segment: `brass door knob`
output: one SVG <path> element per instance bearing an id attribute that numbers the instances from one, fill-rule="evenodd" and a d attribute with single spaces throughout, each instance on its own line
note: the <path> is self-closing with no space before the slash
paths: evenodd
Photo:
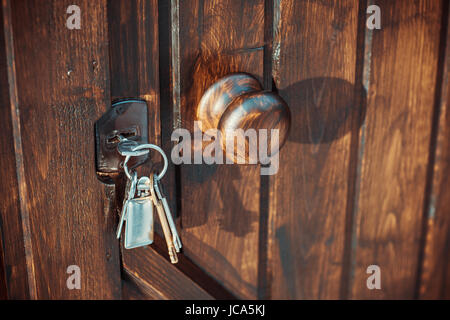
<path id="1" fill-rule="evenodd" d="M 269 91 L 264 91 L 259 81 L 254 77 L 248 74 L 242 73 L 234 73 L 226 76 L 220 79 L 209 87 L 203 95 L 198 105 L 196 112 L 196 120 L 202 122 L 202 131 L 205 132 L 210 129 L 216 129 L 220 132 L 222 148 L 225 152 L 227 144 L 227 138 L 226 131 L 231 130 L 242 129 L 245 131 L 249 129 L 254 129 L 258 132 L 262 129 L 266 129 L 269 136 L 273 131 L 270 130 L 277 130 L 279 139 L 274 142 L 269 139 L 268 148 L 265 152 L 269 152 L 268 155 L 272 155 L 279 151 L 285 142 L 290 128 L 291 116 L 287 103 L 277 94 Z M 246 140 L 246 149 L 245 153 L 240 153 L 235 150 L 233 160 L 244 160 L 248 163 L 257 163 L 258 161 L 249 152 L 249 142 Z"/>

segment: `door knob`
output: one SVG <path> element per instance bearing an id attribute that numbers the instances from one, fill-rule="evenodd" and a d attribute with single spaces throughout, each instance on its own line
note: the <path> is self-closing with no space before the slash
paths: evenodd
<path id="1" fill-rule="evenodd" d="M 278 131 L 278 141 L 270 140 L 265 151 L 267 155 L 271 155 L 276 154 L 286 141 L 289 132 L 291 120 L 291 114 L 288 105 L 277 93 L 263 90 L 262 86 L 256 78 L 248 74 L 242 73 L 234 73 L 226 76 L 218 80 L 207 89 L 203 95 L 197 107 L 196 114 L 196 120 L 201 122 L 202 131 L 206 132 L 211 129 L 216 130 L 220 133 L 222 149 L 225 151 L 230 138 L 226 133 L 230 130 L 242 129 L 245 131 L 249 129 L 253 129 L 261 133 L 260 129 L 265 129 L 269 136 L 274 130 Z M 254 159 L 255 154 L 249 152 L 249 139 L 245 141 L 246 147 L 244 152 L 236 150 L 230 155 L 233 161 L 240 160 L 249 163 L 258 163 L 257 159 Z M 229 157 L 230 153 L 224 153 Z M 262 146 L 260 142 L 258 146 Z"/>

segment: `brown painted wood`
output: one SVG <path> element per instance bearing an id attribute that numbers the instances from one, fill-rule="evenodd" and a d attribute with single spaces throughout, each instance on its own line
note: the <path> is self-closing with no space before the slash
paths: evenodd
<path id="1" fill-rule="evenodd" d="M 68 1 L 31 1 L 11 1 L 10 14 L 12 29 L 10 43 L 14 40 L 9 59 L 15 68 L 8 74 L 13 94 L 10 105 L 14 113 L 12 119 L 21 130 L 13 128 L 18 182 L 18 193 L 13 188 L 7 192 L 14 205 L 16 194 L 20 202 L 20 214 L 25 246 L 26 269 L 11 269 L 21 279 L 16 285 L 28 278 L 28 286 L 23 293 L 38 299 L 120 298 L 119 254 L 117 243 L 114 239 L 114 188 L 102 185 L 95 176 L 93 125 L 109 104 L 109 63 L 107 47 L 108 39 L 106 19 L 106 1 L 78 1 L 82 16 L 82 30 L 70 30 L 66 28 L 66 9 L 72 3 Z M 65 284 L 68 276 L 66 272 L 68 265 L 78 265 L 81 270 L 81 290 L 69 290 Z M 14 242 L 8 237 L 4 241 L 4 246 L 13 246 L 19 254 L 24 242 Z M 8 216 L 16 214 L 17 206 L 11 206 L 7 212 Z M 8 254 L 5 262 L 13 267 L 19 261 L 9 260 Z M 3 9 L 9 6 L 9 1 L 3 0 Z"/>
<path id="2" fill-rule="evenodd" d="M 0 122 L 0 126 L 6 130 L 5 134 L 1 134 L 0 143 L 0 148 L 1 152 L 0 159 L 0 165 L 3 169 L 2 176 L 4 174 L 8 176 L 7 180 L 15 184 L 15 190 L 17 190 L 17 182 L 15 174 L 13 141 L 11 123 L 11 111 L 9 97 L 9 90 L 6 53 L 4 32 L 3 13 L 3 8 L 0 11 L 0 95 L 0 111 L 2 115 Z M 0 300 L 8 299 L 8 286 L 6 276 L 4 257 L 5 251 L 3 240 L 5 232 L 4 229 L 9 227 L 5 225 L 3 221 L 7 218 L 6 212 L 12 211 L 5 206 L 0 209 Z M 0 203 L 6 204 L 6 199 L 10 199 L 10 196 L 6 197 L 14 188 L 14 187 L 3 190 L 5 184 L 0 184 L 0 194 L 5 196 L 0 198 Z M 17 213 L 18 205 L 17 196 L 16 195 L 15 204 Z M 6 167 L 8 160 L 12 160 L 8 167 Z M 18 226 L 17 219 L 16 220 L 16 226 Z"/>
<path id="3" fill-rule="evenodd" d="M 259 168 L 255 165 L 198 165 L 181 165 L 181 210 L 183 251 L 190 259 L 235 295 L 242 298 L 255 298 L 257 293 L 259 212 Z M 227 0 L 205 1 L 196 0 L 192 1 L 172 1 L 179 4 L 179 8 L 171 8 L 179 13 L 179 20 L 172 21 L 172 27 L 179 26 L 179 55 L 175 57 L 174 70 L 179 66 L 179 83 L 174 83 L 174 113 L 181 112 L 181 127 L 192 130 L 196 107 L 206 89 L 218 79 L 232 72 L 248 72 L 261 80 L 263 75 L 264 13 L 264 1 L 253 1 Z M 177 89 L 181 93 L 177 99 Z"/>
<path id="4" fill-rule="evenodd" d="M 158 63 L 159 59 L 158 44 L 158 9 L 157 0 L 128 1 L 124 0 L 108 0 L 108 16 L 110 41 L 111 95 L 113 100 L 127 98 L 140 98 L 146 101 L 148 109 L 148 131 L 149 143 L 160 145 L 161 138 L 159 89 L 159 75 Z M 138 173 L 149 175 L 152 170 L 158 171 L 162 166 L 162 158 L 155 151 L 150 154 L 150 160 L 138 169 Z M 119 201 L 122 202 L 126 177 L 122 175 L 121 179 Z"/>
<path id="5" fill-rule="evenodd" d="M 413 2 L 405 0 L 399 1 L 387 1 L 376 1 L 382 12 L 382 29 L 374 31 L 371 47 L 370 76 L 366 117 L 360 140 L 362 157 L 361 162 L 359 193 L 356 200 L 356 232 L 353 245 L 355 249 L 355 258 L 352 282 L 351 298 L 362 299 L 384 298 L 388 299 L 413 298 L 415 294 L 423 217 L 424 197 L 426 190 L 426 177 L 432 128 L 433 112 L 438 63 L 442 7 L 443 1 L 425 0 Z M 366 272 L 367 267 L 374 264 L 381 268 L 381 290 L 368 290 L 366 283 L 368 276 Z"/>
<path id="6" fill-rule="evenodd" d="M 123 276 L 122 283 L 122 299 L 125 300 L 154 300 L 154 297 L 148 295 L 148 294 L 144 293 L 144 291 L 139 288 L 139 284 L 133 279 L 129 276 L 125 276 L 123 273 L 122 278 Z"/>
<path id="7" fill-rule="evenodd" d="M 159 103 L 158 50 L 158 1 L 116 1 L 109 1 L 110 41 L 112 80 L 112 94 L 114 98 L 133 97 L 140 97 L 146 99 L 149 107 L 149 135 L 151 143 L 160 144 L 160 111 L 168 106 L 160 107 Z M 183 298 L 195 299 L 195 292 L 201 297 L 211 297 L 193 281 L 204 285 L 220 297 L 220 290 L 215 290 L 215 285 L 211 285 L 211 281 L 205 281 L 205 275 L 198 272 L 193 272 L 188 263 L 180 256 L 180 262 L 176 267 L 163 260 L 168 260 L 166 243 L 155 241 L 150 250 L 123 250 L 122 257 L 125 278 L 123 288 L 124 294 L 134 296 L 140 292 L 145 298 L 154 299 Z M 157 265 L 154 259 L 163 265 L 156 269 L 161 270 L 168 277 L 174 274 L 175 280 L 182 279 L 182 287 L 173 286 L 173 279 L 162 283 L 159 271 L 155 271 L 153 264 Z M 163 181 L 165 186 L 170 185 L 170 173 L 174 169 L 169 167 L 169 171 Z M 145 164 L 140 171 L 147 174 L 151 171 L 152 164 Z M 166 130 L 171 130 L 171 122 L 164 122 Z M 162 235 L 162 230 L 157 226 L 157 233 Z M 175 201 L 171 201 L 171 206 L 175 214 L 174 205 Z M 189 279 L 184 273 L 190 275 L 194 280 Z M 118 188 L 123 191 L 123 184 Z M 170 155 L 170 149 L 165 152 Z M 120 24 L 113 23 L 121 20 Z M 141 41 L 147 39 L 146 43 Z"/>
<path id="8" fill-rule="evenodd" d="M 26 255 L 25 250 L 20 210 L 19 195 L 16 166 L 15 147 L 14 129 L 17 130 L 17 118 L 13 112 L 14 116 L 12 118 L 12 111 L 15 111 L 15 83 L 8 84 L 8 75 L 14 75 L 14 61 L 12 55 L 12 30 L 9 1 L 2 1 L 2 13 L 0 16 L 0 111 L 2 115 L 0 118 L 0 128 L 2 128 L 2 134 L 0 134 L 0 147 L 1 153 L 0 160 L 0 164 L 2 180 L 0 184 L 0 223 L 2 240 L 3 266 L 4 273 L 1 275 L 5 280 L 6 297 L 13 299 L 26 299 L 30 298 L 30 289 L 28 284 Z M 12 93 L 13 97 L 11 100 L 10 93 Z"/>
<path id="9" fill-rule="evenodd" d="M 292 126 L 288 140 L 280 153 L 280 167 L 278 173 L 270 178 L 269 199 L 268 261 L 271 289 L 268 295 L 274 299 L 340 299 L 340 286 L 343 273 L 347 204 L 352 135 L 357 134 L 359 112 L 364 109 L 364 104 L 358 104 L 357 95 L 360 84 L 355 83 L 356 76 L 358 1 L 288 1 L 274 1 L 274 36 L 272 70 L 275 83 L 280 95 L 289 105 L 292 115 Z"/>
<path id="10" fill-rule="evenodd" d="M 131 250 L 122 249 L 124 269 L 126 273 L 134 279 L 140 289 L 146 295 L 155 299 L 212 299 L 212 296 L 199 286 L 192 280 L 175 267 L 163 257 L 150 247 L 144 247 Z"/>
<path id="11" fill-rule="evenodd" d="M 442 11 L 443 18 L 442 22 L 440 60 L 437 81 L 436 96 L 437 120 L 434 124 L 436 128 L 436 140 L 431 145 L 431 149 L 435 144 L 435 150 L 431 150 L 433 158 L 430 195 L 426 209 L 425 227 L 426 232 L 423 258 L 419 261 L 421 265 L 420 284 L 418 297 L 422 299 L 450 299 L 450 257 L 449 253 L 450 235 L 450 217 L 449 213 L 450 203 L 450 87 L 449 77 L 450 65 L 450 29 L 448 24 L 449 18 L 448 2 Z"/>
<path id="12" fill-rule="evenodd" d="M 183 254 L 178 254 L 178 263 L 172 265 L 193 281 L 210 295 L 216 299 L 225 300 L 236 300 L 236 296 L 234 295 L 220 284 L 216 279 L 209 275 L 198 265 L 193 262 L 190 258 Z M 151 247 L 169 262 L 170 260 L 166 242 L 163 236 L 155 234 L 154 242 Z"/>
<path id="13" fill-rule="evenodd" d="M 119 0 L 108 0 L 108 15 L 110 42 L 111 90 L 112 99 L 133 98 L 141 98 L 147 102 L 148 110 L 148 130 L 149 142 L 159 145 L 161 141 L 159 78 L 158 21 L 158 0 L 141 0 L 137 1 Z M 139 266 L 134 262 L 143 259 L 138 255 L 149 253 L 149 251 L 126 250 L 122 255 L 123 264 L 126 273 L 143 275 L 149 274 L 147 270 L 148 266 L 144 265 Z M 138 169 L 138 173 L 149 175 L 151 171 L 160 168 L 161 157 L 153 152 L 149 161 Z M 119 177 L 118 188 L 119 192 L 118 201 L 122 204 L 126 176 Z M 127 284 L 132 287 L 133 282 Z"/>
<path id="14" fill-rule="evenodd" d="M 1 238 L 1 232 L 0 235 L 0 300 L 4 300 L 7 299 L 7 289 L 6 276 L 4 268 L 3 248 L 3 242 Z"/>
<path id="15" fill-rule="evenodd" d="M 450 133 L 448 66 L 449 53 L 448 4 L 446 0 L 345 0 L 341 1 L 293 0 L 134 0 L 81 0 L 82 30 L 68 30 L 65 26 L 69 1 L 2 0 L 0 23 L 0 171 L 0 298 L 60 298 L 189 299 L 280 298 L 299 299 L 450 298 L 449 217 Z M 232 113 L 248 109 L 249 98 L 255 98 L 260 108 L 265 100 L 259 84 L 237 99 L 199 117 L 197 106 L 208 87 L 224 76 L 238 72 L 250 73 L 269 90 L 284 99 L 291 109 L 292 129 L 280 154 L 280 169 L 275 176 L 260 176 L 259 165 L 171 165 L 164 181 L 184 246 L 177 265 L 169 263 L 166 245 L 158 225 L 153 246 L 122 251 L 123 270 L 119 270 L 119 244 L 114 235 L 125 182 L 119 177 L 116 185 L 102 185 L 95 176 L 93 123 L 109 108 L 112 99 L 138 97 L 148 101 L 150 142 L 162 145 L 169 156 L 173 143 L 170 136 L 174 128 L 184 127 L 192 131 L 195 118 L 205 120 L 203 130 L 230 122 L 236 127 L 255 127 L 255 123 L 230 121 Z M 72 263 L 82 267 L 82 291 L 66 289 L 66 267 Z M 382 30 L 369 31 L 366 27 L 366 7 L 373 3 L 381 6 Z M 372 264 L 380 265 L 382 290 L 368 290 L 366 268 Z M 148 164 L 139 169 L 142 174 L 160 168 L 160 157 L 152 157 L 156 165 Z M 222 95 L 224 87 L 218 87 L 214 94 Z"/>

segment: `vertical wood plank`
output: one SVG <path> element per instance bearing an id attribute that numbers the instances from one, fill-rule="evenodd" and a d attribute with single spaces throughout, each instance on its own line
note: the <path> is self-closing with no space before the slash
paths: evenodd
<path id="1" fill-rule="evenodd" d="M 0 300 L 4 300 L 8 298 L 7 291 L 7 287 L 5 270 L 3 254 L 3 244 L 1 230 L 0 228 Z"/>
<path id="2" fill-rule="evenodd" d="M 110 36 L 111 94 L 113 100 L 125 98 L 140 98 L 146 101 L 148 109 L 149 143 L 160 145 L 160 106 L 159 81 L 158 22 L 158 5 L 157 0 L 141 0 L 137 1 L 117 0 L 108 0 L 108 7 L 109 32 Z M 150 156 L 151 160 L 138 169 L 140 173 L 149 175 L 153 166 L 153 162 L 159 162 L 162 157 L 152 152 Z M 120 194 L 118 198 L 122 202 L 124 195 Z M 129 257 L 134 257 L 131 250 Z M 127 178 L 123 176 L 123 183 Z"/>
<path id="3" fill-rule="evenodd" d="M 111 73 L 111 94 L 113 99 L 138 97 L 147 101 L 149 120 L 149 142 L 157 145 L 161 144 L 159 75 L 158 0 L 141 0 L 137 1 L 119 0 L 108 0 L 108 15 L 110 39 Z M 145 259 L 151 260 L 156 254 L 153 249 L 145 250 L 127 250 L 122 247 L 122 265 L 126 272 L 151 284 L 157 274 L 153 273 L 148 263 L 138 263 Z M 148 162 L 138 169 L 139 174 L 150 175 L 153 163 Z M 151 153 L 151 161 L 157 162 L 161 160 L 161 156 Z M 123 196 L 119 194 L 119 200 L 121 204 Z M 123 192 L 124 182 L 120 192 Z M 127 286 L 133 286 L 132 281 Z M 168 177 L 163 177 L 165 182 Z M 123 182 L 127 179 L 123 176 Z"/>
<path id="4" fill-rule="evenodd" d="M 31 251 L 26 249 L 26 242 L 31 243 L 24 238 L 23 226 L 24 220 L 20 206 L 18 177 L 16 151 L 20 152 L 20 126 L 17 114 L 17 92 L 15 76 L 15 67 L 13 41 L 13 33 L 11 21 L 11 12 L 10 1 L 2 0 L 2 6 L 0 42 L 1 51 L 0 56 L 0 71 L 1 109 L 0 126 L 2 130 L 0 137 L 1 152 L 0 163 L 3 178 L 0 184 L 1 208 L 0 212 L 1 221 L 0 221 L 5 272 L 7 295 L 9 299 L 28 299 L 35 296 L 35 289 L 34 280 L 28 281 L 34 276 L 30 270 L 31 260 Z"/>
<path id="5" fill-rule="evenodd" d="M 95 170 L 93 125 L 95 121 L 105 112 L 110 99 L 109 80 L 108 38 L 106 16 L 106 1 L 77 1 L 81 11 L 81 30 L 66 29 L 67 9 L 72 1 L 11 1 L 11 19 L 13 31 L 18 100 L 17 107 L 20 112 L 21 136 L 14 139 L 21 139 L 24 175 L 19 175 L 19 196 L 22 203 L 21 209 L 29 214 L 29 230 L 24 229 L 24 238 L 32 243 L 31 269 L 34 273 L 36 292 L 32 297 L 42 299 L 99 299 L 120 298 L 120 278 L 118 245 L 114 238 L 114 187 L 104 186 L 96 179 Z M 81 290 L 68 290 L 66 283 L 68 276 L 66 270 L 69 265 L 78 265 L 81 270 Z"/>
<path id="6" fill-rule="evenodd" d="M 426 232 L 423 257 L 421 264 L 420 284 L 418 297 L 422 299 L 450 299 L 450 217 L 449 213 L 450 203 L 450 99 L 449 81 L 450 63 L 450 48 L 449 7 L 447 2 L 442 11 L 443 17 L 442 22 L 440 60 L 436 87 L 436 98 L 437 116 L 436 141 L 431 146 L 435 146 L 434 155 L 434 164 L 432 170 L 430 194 L 426 210 Z"/>
<path id="7" fill-rule="evenodd" d="M 355 264 L 352 273 L 352 298 L 382 298 L 386 299 L 413 298 L 416 284 L 421 235 L 427 165 L 432 121 L 439 48 L 439 42 L 442 1 L 427 0 L 415 1 L 386 1 L 375 3 L 381 8 L 382 22 L 382 29 L 373 31 L 369 88 L 367 110 L 364 128 L 361 132 L 360 146 L 364 148 L 361 163 L 360 190 L 357 196 L 355 250 Z M 366 283 L 369 276 L 366 272 L 368 265 L 378 265 L 381 269 L 381 290 L 368 290 Z"/>
<path id="8" fill-rule="evenodd" d="M 166 34 L 169 30 L 169 26 L 164 23 L 168 21 L 169 14 L 167 4 L 162 3 L 155 0 L 131 1 L 124 1 L 110 0 L 108 4 L 108 18 L 110 22 L 110 43 L 112 79 L 112 94 L 113 98 L 140 97 L 147 101 L 149 109 L 149 135 L 151 142 L 159 144 L 161 140 L 160 119 L 161 115 L 165 115 L 164 127 L 168 134 L 170 142 L 170 135 L 172 128 L 171 116 L 167 109 L 171 106 L 167 101 L 170 91 L 167 87 L 161 90 L 168 96 L 160 95 L 167 103 L 160 107 L 159 80 L 167 81 L 166 75 L 171 71 L 163 69 L 163 75 L 160 75 L 158 65 L 164 65 L 169 57 L 165 56 L 163 61 L 159 61 L 159 52 L 165 52 L 169 47 L 168 39 L 164 39 L 163 49 L 159 43 L 158 35 L 159 19 L 163 22 Z M 205 275 L 198 272 L 192 272 L 185 258 L 180 255 L 179 262 L 175 267 L 163 259 L 168 260 L 167 248 L 164 240 L 155 235 L 155 242 L 148 248 L 130 250 L 122 249 L 122 260 L 126 278 L 123 286 L 125 295 L 140 288 L 148 298 L 159 299 L 185 299 L 212 298 L 198 284 L 212 291 L 216 291 L 209 281 L 205 286 Z M 169 170 L 163 180 L 165 187 L 169 186 L 175 172 L 169 165 Z M 141 169 L 141 174 L 149 174 L 151 165 L 146 163 Z M 172 200 L 171 207 L 174 214 L 175 197 L 168 197 Z M 165 150 L 170 156 L 170 143 L 165 146 Z M 161 12 L 167 14 L 162 19 L 158 17 Z M 166 8 L 158 8 L 163 4 Z M 162 233 L 157 226 L 156 231 Z"/>
<path id="9" fill-rule="evenodd" d="M 361 84 L 355 84 L 356 74 L 358 1 L 301 1 L 275 0 L 274 8 L 273 77 L 280 94 L 290 106 L 292 117 L 292 124 L 289 140 L 280 152 L 280 168 L 278 174 L 270 178 L 269 233 L 269 260 L 271 279 L 271 299 L 336 299 L 340 297 L 340 285 L 343 269 L 344 244 L 345 240 L 349 169 L 351 154 L 352 135 L 357 133 L 357 118 L 365 106 L 359 105 L 355 95 Z"/>
<path id="10" fill-rule="evenodd" d="M 159 138 L 159 118 L 155 119 L 159 114 L 159 80 L 158 65 L 159 61 L 158 42 L 158 8 L 157 1 L 153 0 L 126 1 L 120 0 L 109 0 L 108 5 L 108 17 L 110 32 L 111 76 L 111 95 L 113 99 L 132 97 L 140 97 L 148 102 L 150 119 L 149 125 L 151 132 L 150 139 L 157 139 L 153 143 L 157 143 Z"/>
<path id="11" fill-rule="evenodd" d="M 15 161 L 13 141 L 13 132 L 11 122 L 11 106 L 9 96 L 9 90 L 7 63 L 7 56 L 5 44 L 5 38 L 3 13 L 3 4 L 0 8 L 0 113 L 3 115 L 0 118 L 0 128 L 2 128 L 0 136 L 0 168 L 2 168 L 1 174 L 3 178 L 0 184 L 0 301 L 13 296 L 17 298 L 26 298 L 29 293 L 27 287 L 26 276 L 20 282 L 18 277 L 11 280 L 11 271 L 6 274 L 6 270 L 17 269 L 20 264 L 24 266 L 24 263 L 11 263 L 14 259 L 12 253 L 24 260 L 24 250 L 13 252 L 3 245 L 5 241 L 11 241 L 11 237 L 15 237 L 14 241 L 22 242 L 21 235 L 22 235 L 19 218 L 19 206 L 17 194 L 17 178 L 15 168 Z M 24 270 L 15 274 L 27 274 Z M 8 266 L 4 263 L 8 261 Z M 10 28 L 10 24 L 6 27 Z"/>
<path id="12" fill-rule="evenodd" d="M 148 110 L 149 142 L 160 146 L 161 140 L 160 114 L 159 72 L 158 21 L 158 5 L 157 0 L 141 0 L 137 1 L 115 0 L 108 0 L 108 14 L 110 41 L 111 73 L 111 93 L 112 99 L 131 98 L 141 98 L 147 102 Z M 138 170 L 148 175 L 155 163 L 155 170 L 162 167 L 162 159 L 159 155 L 152 152 L 150 161 Z"/>
<path id="13" fill-rule="evenodd" d="M 181 165 L 181 209 L 183 250 L 186 255 L 235 295 L 242 298 L 255 298 L 257 294 L 259 211 L 259 167 L 246 165 L 196 165 Z M 213 1 L 194 0 L 190 1 L 179 1 L 179 57 L 177 57 L 180 69 L 179 84 L 180 95 L 179 104 L 174 98 L 174 110 L 180 110 L 182 127 L 192 130 L 195 109 L 203 93 L 215 80 L 232 72 L 248 72 L 262 80 L 263 74 L 264 18 L 264 1 L 218 0 Z"/>

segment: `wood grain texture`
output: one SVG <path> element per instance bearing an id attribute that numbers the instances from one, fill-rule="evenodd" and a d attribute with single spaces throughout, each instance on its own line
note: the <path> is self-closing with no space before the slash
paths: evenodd
<path id="1" fill-rule="evenodd" d="M 158 0 L 140 0 L 136 1 L 120 0 L 108 0 L 108 14 L 110 41 L 111 89 L 111 97 L 115 99 L 139 97 L 147 102 L 148 110 L 148 130 L 149 142 L 160 146 L 161 140 L 160 107 L 158 25 Z M 122 255 L 123 264 L 124 268 L 134 268 L 124 271 L 131 274 L 139 274 L 142 278 L 149 274 L 146 265 L 139 266 L 134 262 L 143 259 L 138 255 L 150 253 L 150 251 L 127 250 L 127 254 Z M 138 174 L 148 175 L 154 170 L 160 170 L 162 160 L 159 154 L 152 152 L 150 156 L 150 161 L 138 168 Z M 122 204 L 126 176 L 122 176 L 118 185 L 119 194 L 118 201 Z M 156 231 L 162 233 L 156 218 Z M 132 286 L 133 281 L 127 285 Z M 168 177 L 164 177 L 164 183 Z"/>
<path id="2" fill-rule="evenodd" d="M 382 29 L 373 31 L 369 88 L 366 118 L 360 141 L 362 151 L 360 178 L 360 190 L 356 201 L 356 233 L 353 245 L 355 252 L 351 298 L 358 299 L 372 299 L 379 298 L 390 299 L 413 298 L 415 294 L 422 225 L 426 179 L 438 62 L 442 1 L 424 0 L 414 2 L 404 1 L 376 1 L 382 12 Z M 373 263 L 381 268 L 381 290 L 368 290 L 366 283 L 368 276 L 366 268 Z"/>
<path id="3" fill-rule="evenodd" d="M 331 1 L 307 0 L 122 0 L 78 1 L 82 16 L 81 30 L 66 29 L 68 1 L 1 0 L 0 38 L 0 298 L 27 299 L 82 299 L 98 298 L 151 299 L 274 298 L 303 299 L 450 298 L 450 196 L 449 30 L 447 0 L 353 0 Z M 124 187 L 123 178 L 114 185 L 102 185 L 95 176 L 93 123 L 110 107 L 111 99 L 138 97 L 148 102 L 150 142 L 162 145 L 170 155 L 172 129 L 182 127 L 192 131 L 198 103 L 207 88 L 224 75 L 236 72 L 249 72 L 268 89 L 279 93 L 292 109 L 292 127 L 287 143 L 280 152 L 280 167 L 276 176 L 261 177 L 258 165 L 172 165 L 164 180 L 173 212 L 179 214 L 183 248 L 178 265 L 169 264 L 165 240 L 156 233 L 153 246 L 123 251 L 123 270 L 120 274 L 118 242 L 114 235 Z M 365 29 L 366 7 L 372 3 L 381 7 L 382 29 L 372 31 Z M 68 290 L 66 268 L 73 263 L 81 267 L 82 290 Z M 366 268 L 374 263 L 381 267 L 381 290 L 368 290 Z M 161 166 L 158 155 L 139 172 L 146 173 Z"/>
<path id="4" fill-rule="evenodd" d="M 188 257 L 231 292 L 241 298 L 255 298 L 257 294 L 259 211 L 259 167 L 248 165 L 197 165 L 181 165 L 181 210 L 183 251 Z M 197 105 L 206 89 L 218 79 L 233 72 L 246 72 L 256 76 L 260 82 L 263 74 L 264 15 L 264 1 L 219 0 L 211 1 L 194 0 L 179 2 L 179 25 L 180 105 L 174 105 L 174 109 L 181 111 L 182 127 L 192 130 Z"/>
<path id="5" fill-rule="evenodd" d="M 0 166 L 2 179 L 0 185 L 0 217 L 1 239 L 3 258 L 3 268 L 4 274 L 1 275 L 5 280 L 6 297 L 12 299 L 29 299 L 31 292 L 28 284 L 26 255 L 25 250 L 20 210 L 19 195 L 19 190 L 17 178 L 15 150 L 15 140 L 13 127 L 18 125 L 17 118 L 12 118 L 12 111 L 15 110 L 14 99 L 11 99 L 10 92 L 15 95 L 15 84 L 13 81 L 10 86 L 8 80 L 8 75 L 14 73 L 13 67 L 12 28 L 10 20 L 10 9 L 9 2 L 3 0 L 2 5 L 2 13 L 0 16 L 0 110 L 2 114 L 0 118 L 0 126 L 1 130 L 0 139 Z"/>
<path id="6" fill-rule="evenodd" d="M 149 110 L 149 132 L 150 142 L 159 144 L 161 135 L 160 114 L 167 111 L 168 105 L 159 107 L 158 48 L 158 16 L 160 11 L 158 1 L 118 1 L 114 0 L 109 2 L 110 42 L 112 81 L 112 95 L 117 98 L 138 96 L 147 99 Z M 183 273 L 194 277 L 196 282 L 221 295 L 221 290 L 201 273 L 196 271 L 180 255 L 180 261 L 175 267 L 163 259 L 168 260 L 166 244 L 156 235 L 155 243 L 147 250 L 124 250 L 122 257 L 125 278 L 123 288 L 125 294 L 139 299 L 139 292 L 143 294 L 141 298 L 160 299 L 172 298 L 177 299 L 197 299 L 196 294 L 200 297 L 206 297 L 204 292 L 196 283 Z M 169 277 L 173 274 L 175 278 L 163 283 L 159 274 L 154 269 L 153 264 L 163 264 L 157 268 Z M 170 182 L 174 175 L 173 168 L 169 167 L 169 171 L 164 178 L 164 185 L 174 191 Z M 151 169 L 152 164 L 147 164 L 141 168 L 141 172 L 148 174 Z M 172 213 L 176 213 L 174 204 L 176 197 L 170 197 Z M 183 287 L 173 286 L 174 282 L 181 278 L 183 282 Z M 164 121 L 165 129 L 171 131 L 171 121 Z M 155 228 L 158 234 L 163 235 L 157 220 Z M 167 154 L 170 155 L 170 149 L 165 148 Z M 123 184 L 118 188 L 123 191 Z M 123 80 L 129 78 L 131 83 Z M 152 38 L 145 42 L 141 40 Z M 158 95 L 148 99 L 153 94 Z M 113 23 L 121 20 L 120 24 Z M 149 265 L 148 261 L 153 261 Z"/>
<path id="7" fill-rule="evenodd" d="M 274 1 L 274 38 L 272 67 L 274 80 L 280 95 L 289 105 L 292 115 L 292 126 L 288 140 L 280 153 L 280 167 L 278 173 L 269 180 L 269 216 L 268 245 L 269 277 L 271 285 L 270 297 L 274 299 L 339 299 L 344 255 L 349 167 L 350 163 L 352 134 L 357 134 L 358 128 L 355 119 L 365 107 L 357 104 L 356 94 L 360 84 L 355 84 L 356 73 L 358 1 L 282 1 Z"/>
<path id="8" fill-rule="evenodd" d="M 11 198 L 9 193 L 13 190 L 17 190 L 17 180 L 15 175 L 14 154 L 12 143 L 13 141 L 11 123 L 11 112 L 8 88 L 9 88 L 8 79 L 6 52 L 5 44 L 3 16 L 3 8 L 0 11 L 0 96 L 0 111 L 3 115 L 0 121 L 0 127 L 5 130 L 0 136 L 0 165 L 3 170 L 1 174 L 9 177 L 5 180 L 16 184 L 14 189 L 14 187 L 4 189 L 5 182 L 0 184 L 0 195 L 1 193 L 0 203 L 6 204 L 7 199 Z M 10 228 L 2 223 L 8 215 L 6 212 L 12 211 L 2 206 L 0 209 L 0 300 L 8 299 L 8 286 L 6 278 L 5 263 L 5 249 L 3 242 L 4 235 L 10 233 L 4 229 L 10 230 L 15 227 Z M 4 163 L 2 162 L 10 160 L 9 168 L 4 166 L 9 162 Z M 15 201 L 17 213 L 18 206 L 17 195 Z M 15 219 L 15 225 L 18 226 L 17 219 Z M 16 227 L 19 231 L 19 236 L 21 229 Z"/>
<path id="9" fill-rule="evenodd" d="M 144 291 L 139 288 L 139 284 L 130 276 L 127 276 L 125 272 L 122 275 L 122 299 L 125 300 L 153 300 L 155 299 L 151 296 L 147 295 Z"/>
<path id="10" fill-rule="evenodd" d="M 148 109 L 148 131 L 149 143 L 161 145 L 160 106 L 159 79 L 158 22 L 158 7 L 157 0 L 141 0 L 137 1 L 115 0 L 108 0 L 108 14 L 110 41 L 111 89 L 112 99 L 117 99 L 138 97 L 146 101 Z M 144 174 L 148 175 L 154 170 L 159 172 L 162 167 L 162 157 L 156 152 L 151 152 L 149 161 L 138 168 L 138 175 Z M 126 177 L 122 175 L 119 190 L 119 199 L 122 204 Z M 166 176 L 162 182 L 166 181 Z"/>
<path id="11" fill-rule="evenodd" d="M 450 46 L 449 9 L 447 4 L 442 11 L 443 18 L 441 34 L 441 53 L 436 88 L 436 104 L 437 112 L 436 133 L 435 147 L 433 158 L 430 195 L 426 209 L 426 232 L 423 257 L 421 263 L 420 285 L 418 295 L 422 299 L 450 299 L 450 213 L 450 140 L 450 86 L 449 78 L 450 66 Z"/>
<path id="12" fill-rule="evenodd" d="M 31 265 L 27 271 L 29 278 L 31 269 L 36 290 L 29 295 L 33 298 L 46 299 L 103 299 L 120 298 L 119 250 L 114 238 L 114 188 L 102 185 L 95 176 L 93 125 L 109 104 L 109 81 L 108 39 L 106 19 L 106 1 L 80 1 L 76 4 L 81 8 L 82 19 L 81 30 L 69 30 L 66 26 L 66 8 L 73 3 L 69 1 L 45 1 L 11 1 L 11 21 L 13 29 L 17 88 L 17 107 L 20 111 L 20 122 L 21 136 L 16 136 L 21 142 L 22 155 L 24 175 L 18 174 L 22 217 L 26 212 L 29 216 L 29 230 L 24 228 L 24 239 L 30 241 L 32 250 Z M 81 290 L 69 290 L 65 284 L 68 276 L 66 272 L 68 265 L 78 265 L 81 270 Z M 4 245 L 13 245 L 7 241 Z"/>
<path id="13" fill-rule="evenodd" d="M 147 296 L 153 299 L 165 299 L 163 300 L 176 299 L 192 300 L 201 299 L 209 300 L 213 297 L 192 280 L 168 262 L 166 258 L 162 256 L 150 247 L 144 247 L 131 250 L 122 249 L 123 259 L 123 264 L 125 272 L 133 279 L 140 290 Z"/>
<path id="14" fill-rule="evenodd" d="M 3 244 L 1 230 L 0 228 L 0 300 L 4 300 L 8 298 L 7 291 L 7 287 L 4 261 L 3 254 Z"/>

